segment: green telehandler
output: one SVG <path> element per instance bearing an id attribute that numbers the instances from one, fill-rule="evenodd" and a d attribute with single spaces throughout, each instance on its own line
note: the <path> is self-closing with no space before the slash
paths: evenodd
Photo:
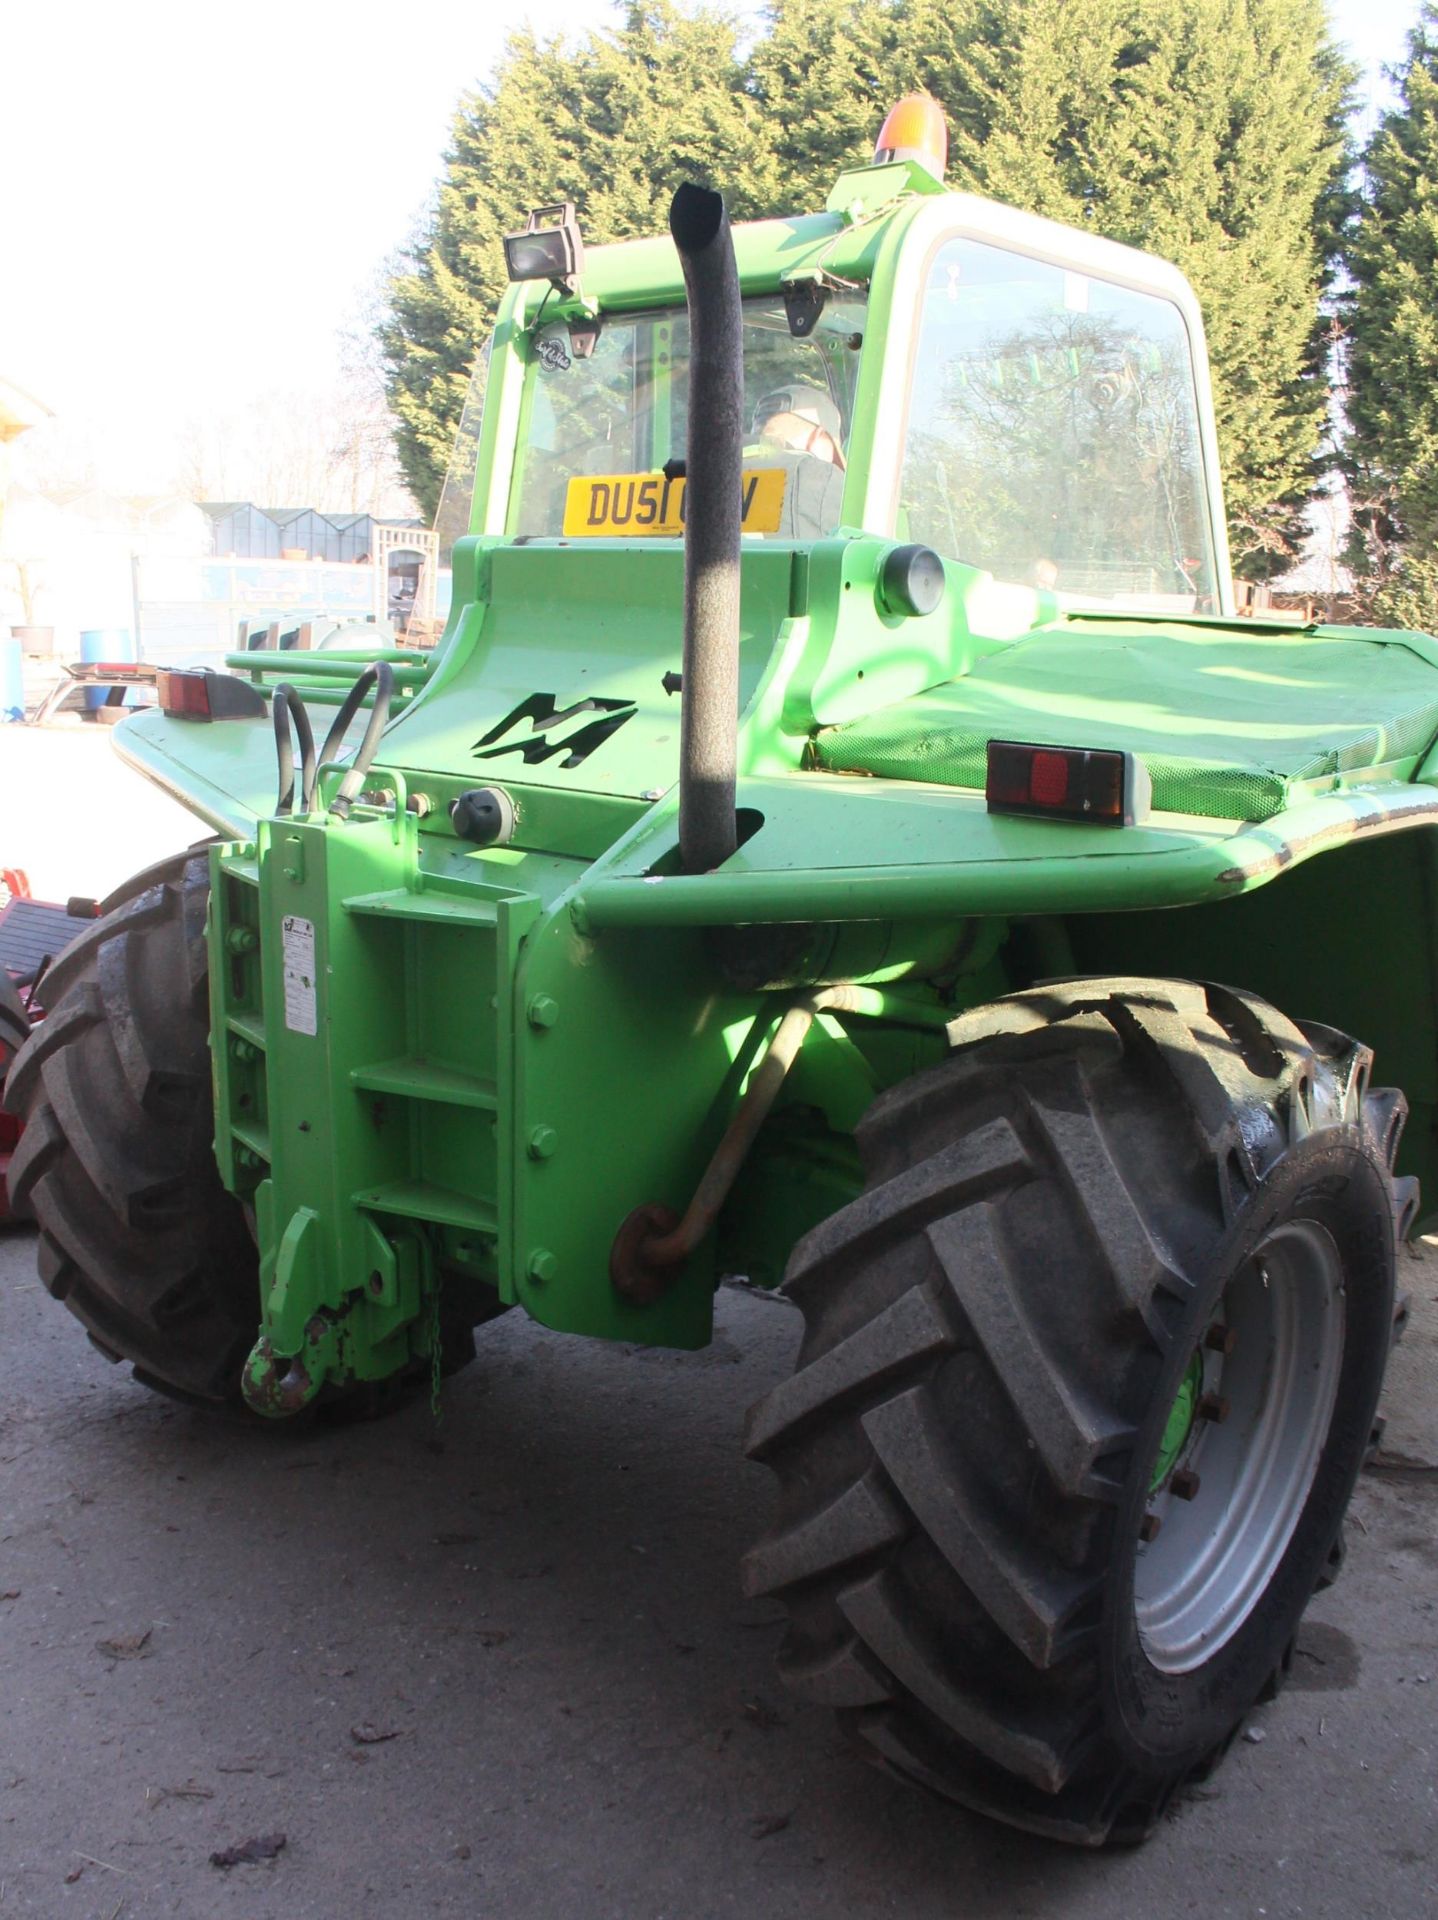
<path id="1" fill-rule="evenodd" d="M 746 1587 L 787 1609 L 781 1674 L 891 1773 L 1015 1825 L 1086 1845 L 1139 1838 L 1284 1676 L 1308 1599 L 1333 1578 L 1395 1328 L 1396 1250 L 1419 1228 L 1438 1115 L 1438 643 L 1424 635 L 1235 618 L 1200 312 L 1173 267 L 1097 237 L 945 189 L 938 109 L 917 95 L 889 115 L 872 165 L 844 173 L 821 213 L 731 227 L 718 193 L 681 186 L 665 237 L 587 250 L 572 206 L 539 209 L 506 244 L 511 283 L 477 372 L 444 502 L 466 501 L 447 629 L 432 655 L 385 647 L 233 656 L 233 672 L 175 670 L 115 735 L 121 756 L 187 805 L 215 837 L 123 886 L 48 975 L 48 1017 L 15 1060 L 6 1098 L 26 1123 L 10 1186 L 38 1220 L 40 1274 L 105 1352 L 157 1390 L 283 1419 L 318 1406 L 372 1408 L 428 1388 L 473 1356 L 475 1328 L 513 1306 L 555 1330 L 685 1349 L 708 1341 L 718 1278 L 786 1288 L 806 1318 L 796 1372 L 751 1411 L 746 1446 L 778 1479 L 777 1510 L 744 1565 Z"/>

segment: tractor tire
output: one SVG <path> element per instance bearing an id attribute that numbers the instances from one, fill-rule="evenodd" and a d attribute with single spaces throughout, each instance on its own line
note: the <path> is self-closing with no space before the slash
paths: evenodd
<path id="1" fill-rule="evenodd" d="M 140 1382 L 182 1398 L 212 1403 L 238 1401 L 241 1365 L 256 1336 L 260 1310 L 257 1253 L 242 1208 L 221 1183 L 214 1157 L 205 922 L 209 890 L 208 857 L 191 851 L 148 869 L 103 902 L 102 916 L 66 949 L 45 977 L 46 1019 L 20 1051 L 9 1077 L 5 1102 L 26 1124 L 10 1170 L 11 1197 L 39 1222 L 39 1274 L 50 1292 L 72 1310 L 106 1358 L 130 1361 Z"/>
<path id="2" fill-rule="evenodd" d="M 834 1707 L 866 1755 L 894 1775 L 1014 1826 L 1085 1846 L 1142 1840 L 1179 1786 L 1212 1768 L 1254 1704 L 1282 1683 L 1305 1604 L 1341 1563 L 1341 1523 L 1369 1437 L 1392 1332 L 1395 1248 L 1416 1214 L 1416 1184 L 1391 1172 L 1406 1108 L 1400 1093 L 1368 1089 L 1369 1051 L 1327 1028 L 1297 1025 L 1245 993 L 1182 982 L 1111 979 L 1047 984 L 958 1018 L 949 1059 L 880 1096 L 858 1129 L 867 1190 L 797 1246 L 785 1282 L 807 1319 L 795 1374 L 751 1411 L 746 1445 L 779 1479 L 777 1521 L 745 1562 L 747 1592 L 781 1599 L 789 1615 L 780 1673 L 800 1698 Z"/>

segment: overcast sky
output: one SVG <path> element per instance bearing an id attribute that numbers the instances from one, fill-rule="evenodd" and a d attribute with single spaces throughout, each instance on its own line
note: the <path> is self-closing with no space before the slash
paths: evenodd
<path id="1" fill-rule="evenodd" d="M 522 0 L 497 22 L 471 0 L 243 0 L 224 8 L 203 0 L 11 0 L 0 35 L 0 371 L 94 437 L 113 485 L 162 486 L 170 434 L 185 417 L 212 415 L 274 388 L 309 389 L 335 379 L 339 331 L 355 323 L 389 255 L 404 242 L 429 201 L 457 97 L 492 71 L 509 24 L 527 19 L 546 30 L 587 30 L 613 13 L 601 0 Z M 1336 26 L 1376 86 L 1380 65 L 1398 60 L 1418 0 L 1329 0 Z"/>

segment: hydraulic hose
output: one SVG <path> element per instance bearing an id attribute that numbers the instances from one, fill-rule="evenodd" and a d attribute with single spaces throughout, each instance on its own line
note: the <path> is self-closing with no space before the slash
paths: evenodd
<path id="1" fill-rule="evenodd" d="M 736 776 L 743 416 L 742 307 L 733 241 L 722 195 L 687 182 L 677 189 L 670 207 L 670 230 L 680 257 L 687 294 L 690 332 L 689 412 L 686 467 L 684 627 L 680 767 L 679 836 L 684 872 L 698 875 L 720 866 L 736 849 Z"/>
<path id="2" fill-rule="evenodd" d="M 309 715 L 302 699 L 290 683 L 281 683 L 274 692 L 272 714 L 279 767 L 279 795 L 275 813 L 282 815 L 292 813 L 295 781 L 294 735 L 299 741 L 301 779 L 301 812 L 308 814 L 313 804 L 317 767 L 314 737 Z"/>
<path id="3" fill-rule="evenodd" d="M 321 765 L 326 763 L 339 748 L 367 693 L 374 688 L 374 700 L 361 744 L 330 805 L 330 810 L 341 819 L 346 819 L 373 762 L 383 730 L 388 721 L 394 688 L 394 674 L 386 662 L 376 662 L 367 667 L 357 678 L 338 711 L 326 737 L 320 756 Z"/>

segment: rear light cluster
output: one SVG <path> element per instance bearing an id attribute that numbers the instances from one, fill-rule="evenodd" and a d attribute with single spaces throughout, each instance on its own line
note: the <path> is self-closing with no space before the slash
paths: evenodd
<path id="1" fill-rule="evenodd" d="M 1146 818 L 1151 805 L 1151 783 L 1145 765 L 1132 753 L 993 740 L 987 750 L 986 798 L 989 811 L 1118 826 L 1130 826 Z"/>
<path id="2" fill-rule="evenodd" d="M 207 677 L 203 672 L 159 670 L 156 677 L 157 702 L 165 713 L 207 719 L 211 717 Z"/>
<path id="3" fill-rule="evenodd" d="M 263 695 L 257 687 L 236 675 L 205 669 L 161 670 L 155 675 L 156 697 L 160 709 L 170 716 L 204 720 L 266 717 L 268 710 Z"/>

